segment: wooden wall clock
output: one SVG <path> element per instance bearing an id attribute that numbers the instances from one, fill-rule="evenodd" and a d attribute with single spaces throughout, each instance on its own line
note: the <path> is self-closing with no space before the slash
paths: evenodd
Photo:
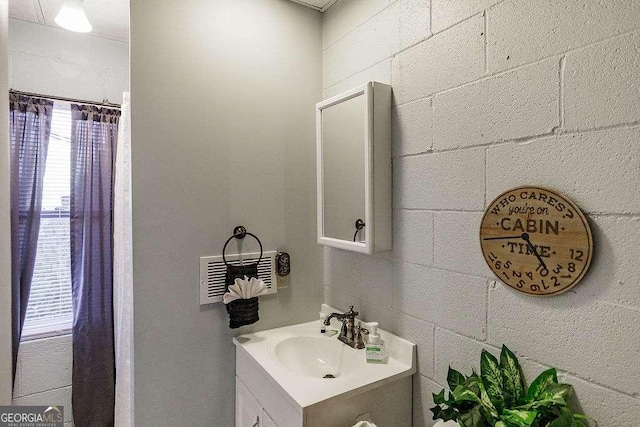
<path id="1" fill-rule="evenodd" d="M 583 278 L 589 267 L 593 254 L 593 238 L 588 222 L 578 207 L 570 200 L 556 191 L 536 186 L 523 186 L 506 191 L 490 203 L 483 216 L 480 229 L 480 244 L 485 260 L 491 269 L 501 281 L 516 290 L 536 296 L 547 296 L 556 295 L 571 289 Z"/>

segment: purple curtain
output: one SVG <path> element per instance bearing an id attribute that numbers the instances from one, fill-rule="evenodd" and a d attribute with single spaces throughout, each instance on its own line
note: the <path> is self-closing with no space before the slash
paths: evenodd
<path id="1" fill-rule="evenodd" d="M 117 134 L 120 111 L 92 106 L 83 106 L 72 104 L 71 165 L 71 202 L 70 206 L 72 290 L 73 306 L 73 350 L 72 405 L 75 425 L 79 427 L 114 426 L 115 385 L 115 365 L 113 311 L 113 191 Z"/>
<path id="2" fill-rule="evenodd" d="M 15 382 L 17 355 L 28 302 L 36 255 L 42 204 L 43 181 L 52 119 L 53 101 L 11 93 L 10 98 L 10 130 L 11 222 L 12 278 L 12 329 L 13 377 Z"/>

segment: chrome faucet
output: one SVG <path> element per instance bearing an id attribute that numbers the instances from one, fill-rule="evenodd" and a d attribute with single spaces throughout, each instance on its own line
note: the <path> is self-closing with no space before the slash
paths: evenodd
<path id="1" fill-rule="evenodd" d="M 340 341 L 353 348 L 360 349 L 365 347 L 362 337 L 363 333 L 368 334 L 368 331 L 357 324 L 355 318 L 359 313 L 353 310 L 354 306 L 353 305 L 349 307 L 349 311 L 343 314 L 337 313 L 331 313 L 325 318 L 323 324 L 328 327 L 332 318 L 340 319 L 343 322 L 340 333 L 338 337 Z"/>

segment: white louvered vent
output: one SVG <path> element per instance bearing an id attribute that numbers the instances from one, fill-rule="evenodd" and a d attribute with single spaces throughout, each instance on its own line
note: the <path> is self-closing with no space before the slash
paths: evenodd
<path id="1" fill-rule="evenodd" d="M 222 302 L 222 297 L 226 290 L 225 282 L 226 270 L 226 266 L 221 255 L 219 256 L 200 257 L 200 305 Z M 267 294 L 277 293 L 277 281 L 275 269 L 275 263 L 276 251 L 265 251 L 261 260 L 258 266 L 258 277 L 263 280 L 268 289 Z M 228 262 L 232 265 L 248 265 L 253 264 L 258 261 L 259 253 L 247 253 L 242 255 L 236 254 L 229 255 L 225 254 Z"/>

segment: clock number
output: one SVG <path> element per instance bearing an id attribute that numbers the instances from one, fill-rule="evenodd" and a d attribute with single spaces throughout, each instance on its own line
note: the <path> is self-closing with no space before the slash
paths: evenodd
<path id="1" fill-rule="evenodd" d="M 509 278 L 509 277 L 507 273 L 503 271 L 501 274 L 507 279 L 508 282 Z"/>
<path id="2" fill-rule="evenodd" d="M 536 269 L 536 271 L 540 271 L 539 272 L 542 277 L 544 277 L 548 276 L 549 272 L 549 271 L 540 264 L 539 264 Z"/>
<path id="3" fill-rule="evenodd" d="M 583 257 L 584 253 L 583 251 L 579 250 L 570 249 L 571 257 L 571 259 L 579 261 L 583 261 Z"/>
<path id="4" fill-rule="evenodd" d="M 572 273 L 574 273 L 576 271 L 576 267 L 575 263 L 571 262 L 568 265 L 568 271 Z"/>
<path id="5" fill-rule="evenodd" d="M 555 287 L 557 287 L 561 285 L 557 278 L 555 277 L 557 276 L 553 276 L 549 279 L 551 279 L 553 283 L 551 284 Z"/>
<path id="6" fill-rule="evenodd" d="M 496 261 L 494 265 L 497 270 L 499 270 L 504 267 L 504 269 L 509 269 L 512 265 L 513 264 L 509 261 L 506 261 L 503 265 L 500 261 Z"/>
<path id="7" fill-rule="evenodd" d="M 543 288 L 545 289 L 543 290 L 547 290 L 551 287 L 550 286 L 546 286 L 545 281 L 544 283 L 544 279 L 541 279 L 541 283 Z"/>
<path id="8" fill-rule="evenodd" d="M 560 264 L 557 264 L 556 269 L 555 267 L 552 271 L 556 274 L 560 274 L 560 273 L 563 268 Z"/>
<path id="9" fill-rule="evenodd" d="M 523 288 L 524 284 L 525 286 L 525 282 L 522 278 L 521 280 L 519 280 L 517 284 L 518 288 Z"/>
<path id="10" fill-rule="evenodd" d="M 525 273 L 530 280 L 533 280 L 533 276 L 532 272 L 529 272 Z"/>
<path id="11" fill-rule="evenodd" d="M 522 273 L 517 271 L 512 271 L 512 277 L 516 277 L 520 278 L 522 277 Z"/>
<path id="12" fill-rule="evenodd" d="M 531 290 L 534 291 L 539 292 L 541 290 L 539 285 L 533 284 L 531 284 L 530 287 Z"/>
<path id="13" fill-rule="evenodd" d="M 491 253 L 488 256 L 489 260 L 492 262 L 496 261 L 498 258 L 493 252 L 489 252 Z"/>

